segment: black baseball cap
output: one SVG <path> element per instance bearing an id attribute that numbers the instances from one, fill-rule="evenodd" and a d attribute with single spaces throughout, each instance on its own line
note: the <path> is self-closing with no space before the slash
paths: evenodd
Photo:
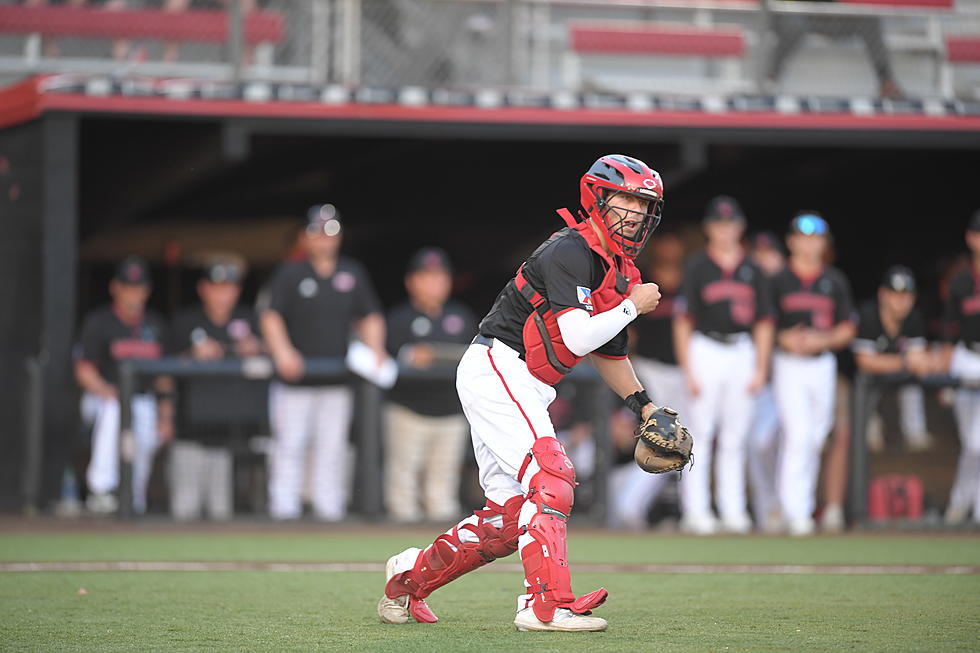
<path id="1" fill-rule="evenodd" d="M 432 268 L 441 269 L 448 273 L 452 273 L 452 266 L 448 255 L 443 249 L 436 247 L 423 247 L 414 253 L 408 262 L 407 271 L 409 274 L 423 269 Z"/>
<path id="2" fill-rule="evenodd" d="M 148 265 L 145 260 L 137 256 L 129 256 L 120 261 L 113 278 L 118 282 L 131 285 L 151 285 L 152 281 Z"/>
<path id="3" fill-rule="evenodd" d="M 976 210 L 971 217 L 968 223 L 967 230 L 970 231 L 980 231 L 980 210 Z"/>
<path id="4" fill-rule="evenodd" d="M 242 266 L 232 261 L 215 261 L 205 266 L 202 271 L 201 279 L 214 283 L 240 283 L 245 274 Z"/>
<path id="5" fill-rule="evenodd" d="M 710 201 L 703 217 L 703 222 L 708 222 L 722 220 L 734 220 L 742 223 L 746 223 L 746 217 L 737 200 L 731 196 L 725 195 L 719 195 Z"/>
<path id="6" fill-rule="evenodd" d="M 790 234 L 816 235 L 829 236 L 830 232 L 829 224 L 820 214 L 814 211 L 801 211 L 790 221 L 789 230 Z"/>
<path id="7" fill-rule="evenodd" d="M 339 212 L 332 203 L 312 205 L 307 212 L 307 233 L 314 234 L 324 234 L 330 236 L 338 236 L 341 232 L 341 221 Z"/>
<path id="8" fill-rule="evenodd" d="M 914 274 L 908 267 L 901 265 L 894 265 L 887 269 L 882 279 L 880 287 L 899 292 L 908 292 L 912 293 L 916 292 L 916 282 Z"/>

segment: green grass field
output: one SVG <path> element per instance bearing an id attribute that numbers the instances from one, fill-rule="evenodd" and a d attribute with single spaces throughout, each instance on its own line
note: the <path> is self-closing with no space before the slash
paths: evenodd
<path id="1" fill-rule="evenodd" d="M 249 569 L 229 571 L 0 571 L 0 650 L 61 651 L 209 650 L 452 651 L 839 651 L 980 651 L 980 537 L 973 535 L 855 535 L 801 539 L 774 537 L 695 538 L 673 535 L 625 535 L 574 531 L 570 544 L 575 589 L 581 593 L 605 585 L 611 596 L 597 613 L 611 622 L 605 633 L 517 633 L 511 623 L 521 578 L 509 557 L 503 572 L 486 568 L 437 591 L 428 601 L 442 621 L 437 624 L 380 625 L 374 609 L 384 580 L 382 571 L 270 571 Z M 33 562 L 196 561 L 259 563 L 383 562 L 389 555 L 409 545 L 424 545 L 433 532 L 375 528 L 306 530 L 288 533 L 270 526 L 266 529 L 192 531 L 161 526 L 86 532 L 20 529 L 0 535 L 0 564 Z M 667 563 L 686 565 L 895 565 L 962 566 L 967 573 L 812 573 L 733 573 L 706 568 L 694 573 L 617 571 L 612 564 Z M 609 570 L 575 572 L 574 563 L 610 565 Z"/>

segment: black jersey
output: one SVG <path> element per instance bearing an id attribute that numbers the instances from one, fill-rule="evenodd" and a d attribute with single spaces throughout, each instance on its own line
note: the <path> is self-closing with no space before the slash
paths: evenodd
<path id="1" fill-rule="evenodd" d="M 772 318 L 773 311 L 768 280 L 760 268 L 748 258 L 743 258 L 733 269 L 725 269 L 715 262 L 707 252 L 698 252 L 687 261 L 675 313 L 690 316 L 696 330 L 705 334 L 722 336 L 750 331 L 758 320 Z"/>
<path id="2" fill-rule="evenodd" d="M 925 323 L 920 311 L 914 307 L 902 322 L 894 337 L 886 333 L 880 318 L 879 303 L 875 298 L 862 303 L 858 312 L 858 326 L 857 335 L 851 346 L 852 351 L 856 353 L 879 354 L 895 354 L 904 353 L 912 349 L 923 349 L 926 345 Z"/>
<path id="3" fill-rule="evenodd" d="M 980 276 L 971 265 L 953 277 L 950 282 L 944 317 L 946 335 L 950 342 L 962 342 L 967 346 L 974 348 L 980 347 Z"/>
<path id="4" fill-rule="evenodd" d="M 387 348 L 392 357 L 397 357 L 404 346 L 422 343 L 466 344 L 471 341 L 476 332 L 476 317 L 466 306 L 454 301 L 446 302 L 440 316 L 432 318 L 416 309 L 410 302 L 406 301 L 392 309 L 387 316 Z M 419 414 L 429 416 L 444 416 L 461 412 L 454 380 L 429 380 L 400 378 L 388 393 L 389 399 Z"/>
<path id="5" fill-rule="evenodd" d="M 524 264 L 523 273 L 528 283 L 545 298 L 556 316 L 575 308 L 594 313 L 591 293 L 601 287 L 606 271 L 606 265 L 601 256 L 590 248 L 583 237 L 567 226 L 557 232 L 534 251 Z M 531 306 L 512 283 L 508 283 L 498 296 L 489 312 L 480 323 L 479 331 L 482 335 L 498 339 L 519 352 L 523 359 L 525 350 L 522 337 L 523 326 L 531 311 Z M 626 357 L 628 338 L 625 328 L 606 344 L 598 348 L 595 353 L 609 357 Z"/>
<path id="6" fill-rule="evenodd" d="M 671 365 L 677 365 L 673 335 L 673 317 L 678 293 L 661 289 L 661 298 L 656 308 L 652 311 L 638 317 L 633 323 L 636 339 L 636 353 L 641 356 Z"/>
<path id="7" fill-rule="evenodd" d="M 841 271 L 832 266 L 825 267 L 815 277 L 802 279 L 788 266 L 772 277 L 773 302 L 777 313 L 777 329 L 781 330 L 796 326 L 803 326 L 821 330 L 829 330 L 841 322 L 857 320 L 850 285 Z"/>
<path id="8" fill-rule="evenodd" d="M 228 322 L 223 325 L 217 325 L 209 319 L 200 305 L 177 313 L 172 322 L 168 350 L 175 355 L 187 352 L 196 344 L 207 338 L 213 339 L 224 347 L 226 356 L 235 356 L 234 344 L 251 336 L 258 336 L 256 316 L 253 310 L 240 306 L 234 308 Z"/>
<path id="9" fill-rule="evenodd" d="M 367 273 L 359 262 L 340 256 L 332 275 L 324 278 L 317 275 L 309 261 L 289 262 L 280 266 L 269 285 L 268 294 L 268 308 L 282 315 L 291 343 L 305 357 L 346 357 L 352 321 L 380 311 L 380 303 Z"/>
<path id="10" fill-rule="evenodd" d="M 145 311 L 140 321 L 132 326 L 122 322 L 110 306 L 105 306 L 91 312 L 84 319 L 79 339 L 74 351 L 74 359 L 88 361 L 95 365 L 102 377 L 111 384 L 117 384 L 119 380 L 118 363 L 123 360 L 154 360 L 162 357 L 166 334 L 164 323 L 160 316 L 151 310 Z"/>

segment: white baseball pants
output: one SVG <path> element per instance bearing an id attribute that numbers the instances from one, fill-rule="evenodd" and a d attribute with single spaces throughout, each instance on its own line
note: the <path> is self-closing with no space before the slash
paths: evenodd
<path id="1" fill-rule="evenodd" d="M 89 491 L 99 494 L 114 493 L 119 486 L 120 404 L 117 398 L 105 398 L 92 393 L 84 393 L 81 402 L 81 413 L 83 422 L 92 426 L 91 458 L 87 469 L 86 476 Z M 133 395 L 131 404 L 134 445 L 134 456 L 132 462 L 132 507 L 135 513 L 142 514 L 146 512 L 146 492 L 152 469 L 155 452 L 158 448 L 157 417 L 155 396 L 148 394 Z"/>
<path id="2" fill-rule="evenodd" d="M 773 375 L 772 384 L 782 430 L 777 476 L 778 492 L 784 516 L 792 522 L 802 522 L 811 518 L 816 504 L 816 488 L 820 465 L 822 447 L 833 426 L 836 397 L 836 382 L 837 362 L 833 353 L 825 352 L 817 356 L 799 356 L 776 350 L 773 357 Z"/>
<path id="3" fill-rule="evenodd" d="M 686 420 L 696 442 L 695 464 L 683 474 L 680 483 L 682 506 L 686 518 L 699 518 L 711 514 L 710 474 L 712 467 L 712 449 L 717 434 L 717 461 L 714 466 L 716 504 L 723 519 L 737 520 L 746 514 L 746 491 L 745 487 L 747 439 L 754 415 L 755 397 L 748 389 L 755 367 L 755 346 L 748 332 L 735 343 L 721 343 L 695 331 L 690 338 L 689 363 L 700 388 L 699 395 L 689 398 L 690 411 Z"/>
<path id="4" fill-rule="evenodd" d="M 301 494 L 307 457 L 312 461 L 312 503 L 316 518 L 331 521 L 342 519 L 346 514 L 348 487 L 347 445 L 353 404 L 353 391 L 345 386 L 291 386 L 275 381 L 270 383 L 269 400 L 269 411 L 273 440 L 270 456 L 269 507 L 271 516 L 276 519 L 293 519 L 302 516 Z"/>
<path id="5" fill-rule="evenodd" d="M 972 506 L 974 521 L 980 521 L 980 390 L 959 388 L 955 391 L 954 414 L 957 423 L 961 446 L 955 479 L 951 491 L 949 502 L 950 506 L 969 512 Z M 967 381 L 980 381 L 980 355 L 960 344 L 954 348 L 950 368 L 951 375 Z"/>

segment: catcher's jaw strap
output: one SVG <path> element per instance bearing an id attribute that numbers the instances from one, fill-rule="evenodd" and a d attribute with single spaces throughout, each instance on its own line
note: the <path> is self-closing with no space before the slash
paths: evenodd
<path id="1" fill-rule="evenodd" d="M 526 503 L 522 510 L 522 519 L 531 513 L 526 529 L 529 540 L 521 547 L 521 556 L 532 607 L 535 615 L 541 622 L 551 622 L 557 608 L 568 608 L 579 613 L 586 613 L 603 602 L 607 594 L 603 588 L 577 599 L 572 592 L 567 558 L 566 523 L 572 507 L 575 483 L 575 471 L 560 442 L 554 438 L 548 437 L 536 440 L 531 451 L 540 469 L 531 477 Z"/>
<path id="2" fill-rule="evenodd" d="M 412 569 L 394 575 L 385 585 L 385 593 L 390 599 L 410 594 L 410 605 L 420 603 L 425 606 L 423 599 L 437 589 L 468 572 L 478 568 L 498 558 L 509 555 L 516 551 L 519 532 L 517 520 L 524 497 L 516 494 L 502 506 L 488 500 L 486 509 L 474 511 L 475 518 L 471 517 L 456 525 L 450 532 L 442 534 L 428 547 L 420 553 Z M 502 524 L 499 528 L 488 522 L 498 515 L 502 517 Z M 428 619 L 420 619 L 413 613 L 417 620 L 431 621 Z M 460 531 L 468 531 L 462 538 Z"/>

